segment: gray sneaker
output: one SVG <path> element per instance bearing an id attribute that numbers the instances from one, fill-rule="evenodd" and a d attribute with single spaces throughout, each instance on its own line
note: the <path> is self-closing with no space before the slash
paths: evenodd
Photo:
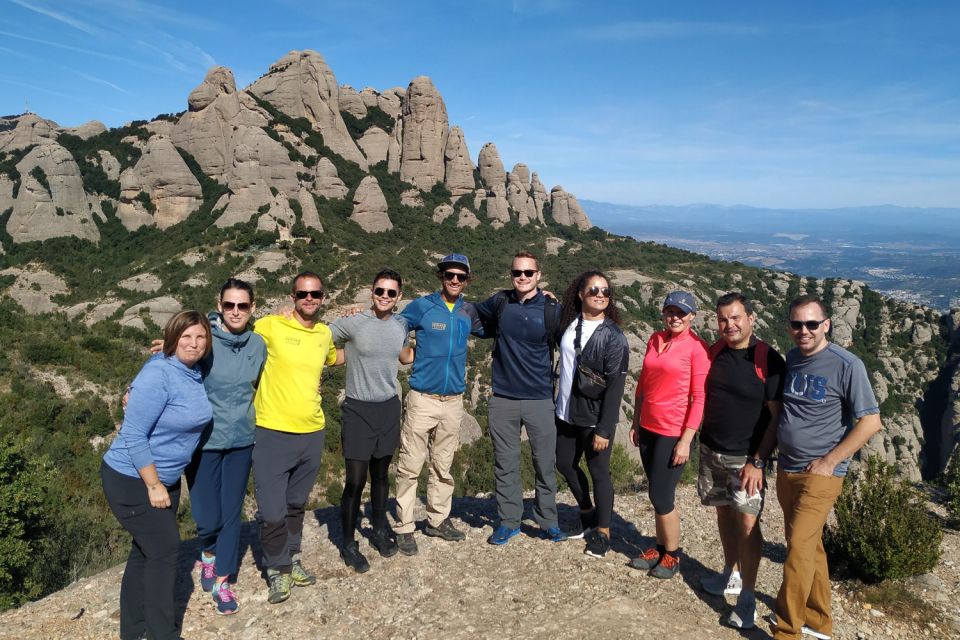
<path id="1" fill-rule="evenodd" d="M 301 563 L 299 557 L 295 557 L 292 561 L 291 574 L 292 582 L 294 586 L 302 587 L 312 585 L 316 583 L 316 576 L 305 569 Z"/>
<path id="2" fill-rule="evenodd" d="M 465 534 L 454 527 L 454 526 L 448 517 L 436 527 L 432 527 L 428 522 L 424 528 L 424 534 L 433 537 L 438 537 L 447 541 L 461 541 L 465 539 Z"/>
<path id="3" fill-rule="evenodd" d="M 277 604 L 286 600 L 290 597 L 292 584 L 292 578 L 290 573 L 282 573 L 273 569 L 268 569 L 267 573 L 269 582 L 268 597 L 268 602 L 272 604 Z"/>
<path id="4" fill-rule="evenodd" d="M 408 556 L 418 555 L 418 547 L 413 533 L 397 533 L 397 545 L 401 554 Z"/>

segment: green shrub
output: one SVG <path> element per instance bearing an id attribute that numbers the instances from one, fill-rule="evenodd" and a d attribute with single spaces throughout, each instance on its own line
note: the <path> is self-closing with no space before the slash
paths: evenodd
<path id="1" fill-rule="evenodd" d="M 824 543 L 834 562 L 866 581 L 877 582 L 888 579 L 898 579 L 927 572 L 934 566 L 939 558 L 942 532 L 936 520 L 927 512 L 921 493 L 896 475 L 894 467 L 884 462 L 877 456 L 871 456 L 866 462 L 857 477 L 848 480 L 835 506 L 836 524 L 825 531 Z"/>
<path id="2" fill-rule="evenodd" d="M 947 492 L 947 496 L 946 503 L 948 524 L 954 528 L 960 528 L 960 445 L 955 448 L 949 463 L 942 477 L 941 482 Z"/>
<path id="3" fill-rule="evenodd" d="M 39 166 L 35 166 L 30 172 L 30 175 L 34 177 L 41 185 L 45 190 L 50 191 L 50 186 L 46 175 L 43 169 Z"/>

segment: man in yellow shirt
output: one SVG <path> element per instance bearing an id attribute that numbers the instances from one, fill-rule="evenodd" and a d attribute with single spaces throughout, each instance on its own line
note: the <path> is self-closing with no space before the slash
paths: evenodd
<path id="1" fill-rule="evenodd" d="M 292 318 L 274 315 L 256 320 L 254 331 L 263 337 L 267 348 L 267 356 L 255 400 L 257 426 L 253 460 L 253 466 L 263 560 L 269 581 L 268 601 L 275 604 L 288 599 L 292 586 L 307 586 L 315 583 L 317 577 L 304 569 L 299 559 L 305 504 L 316 479 L 324 449 L 325 423 L 318 386 L 324 366 L 338 363 L 330 329 L 319 321 L 324 292 L 321 278 L 313 272 L 302 272 L 294 278 L 291 297 L 295 306 Z"/>

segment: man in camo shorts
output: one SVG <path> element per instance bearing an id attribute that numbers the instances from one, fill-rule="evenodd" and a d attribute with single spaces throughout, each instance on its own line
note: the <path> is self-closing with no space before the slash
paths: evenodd
<path id="1" fill-rule="evenodd" d="M 764 471 L 767 459 L 775 445 L 777 422 L 781 406 L 785 362 L 778 353 L 753 335 L 755 316 L 751 302 L 741 294 L 734 292 L 720 297 L 716 309 L 720 340 L 710 349 L 711 367 L 706 383 L 706 402 L 703 426 L 701 430 L 698 492 L 704 505 L 716 507 L 719 532 L 725 563 L 723 574 L 705 577 L 701 582 L 705 591 L 715 595 L 734 594 L 738 596 L 737 604 L 725 621 L 734 628 L 749 629 L 755 626 L 756 611 L 754 590 L 761 551 L 762 537 L 759 522 L 765 494 Z"/>

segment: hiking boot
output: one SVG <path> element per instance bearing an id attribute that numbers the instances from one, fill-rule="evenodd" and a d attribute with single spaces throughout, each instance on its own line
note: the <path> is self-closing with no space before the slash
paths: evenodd
<path id="1" fill-rule="evenodd" d="M 436 527 L 434 527 L 428 523 L 424 526 L 424 534 L 433 537 L 438 537 L 447 541 L 461 541 L 465 539 L 465 534 L 454 527 L 454 526 L 448 517 Z"/>
<path id="2" fill-rule="evenodd" d="M 726 595 L 740 595 L 742 588 L 742 580 L 739 572 L 733 571 L 725 581 L 723 574 L 716 574 L 702 578 L 700 582 L 703 589 L 706 593 L 719 596 Z"/>
<path id="3" fill-rule="evenodd" d="M 662 579 L 669 579 L 675 576 L 679 572 L 680 558 L 666 551 L 661 557 L 659 563 L 650 570 L 649 575 Z"/>
<path id="4" fill-rule="evenodd" d="M 340 555 L 346 565 L 352 568 L 358 573 L 365 573 L 370 569 L 370 565 L 364 555 L 360 552 L 357 540 L 349 540 L 340 550 Z"/>
<path id="5" fill-rule="evenodd" d="M 315 584 L 316 580 L 316 575 L 309 572 L 304 568 L 298 556 L 292 559 L 291 570 L 291 576 L 293 585 L 299 587 L 303 587 Z"/>
<path id="6" fill-rule="evenodd" d="M 418 555 L 418 547 L 413 533 L 398 533 L 396 544 L 401 554 L 408 556 Z"/>
<path id="7" fill-rule="evenodd" d="M 541 531 L 541 535 L 552 542 L 562 542 L 567 540 L 568 538 L 567 534 L 558 527 L 553 527 Z"/>
<path id="8" fill-rule="evenodd" d="M 596 558 L 604 558 L 610 547 L 610 540 L 608 536 L 602 532 L 597 530 L 591 530 L 586 536 L 586 546 L 583 553 Z"/>
<path id="9" fill-rule="evenodd" d="M 239 608 L 239 603 L 234 592 L 225 581 L 219 587 L 211 590 L 212 598 L 216 607 L 216 611 L 218 615 L 230 615 L 236 613 Z"/>
<path id="10" fill-rule="evenodd" d="M 758 618 L 756 611 L 756 602 L 754 594 L 750 593 L 749 596 L 742 595 L 738 597 L 736 605 L 726 620 L 726 624 L 734 628 L 746 630 L 753 629 Z"/>
<path id="11" fill-rule="evenodd" d="M 216 581 L 216 571 L 215 562 L 205 562 L 201 553 L 200 561 L 199 559 L 196 564 L 200 567 L 200 584 L 203 592 L 211 592 L 212 589 Z"/>
<path id="12" fill-rule="evenodd" d="M 272 604 L 277 604 L 287 600 L 290 596 L 293 583 L 292 578 L 290 573 L 282 573 L 273 569 L 268 569 L 269 588 L 268 593 L 268 602 Z"/>
<path id="13" fill-rule="evenodd" d="M 378 552 L 381 556 L 386 558 L 394 556 L 399 550 L 397 543 L 393 540 L 393 531 L 389 527 L 381 529 L 374 529 L 369 540 L 371 544 Z"/>
<path id="14" fill-rule="evenodd" d="M 596 527 L 596 511 L 594 510 L 584 514 L 582 511 L 579 517 L 579 521 L 567 532 L 568 539 L 579 539 L 583 538 L 592 530 Z"/>
<path id="15" fill-rule="evenodd" d="M 640 570 L 650 570 L 660 562 L 660 553 L 658 549 L 654 548 L 650 548 L 642 552 L 640 556 L 635 557 L 630 560 L 628 564 L 632 568 Z"/>
<path id="16" fill-rule="evenodd" d="M 500 546 L 505 544 L 513 537 L 520 533 L 520 528 L 518 527 L 513 529 L 501 524 L 493 532 L 486 541 L 490 544 Z"/>

